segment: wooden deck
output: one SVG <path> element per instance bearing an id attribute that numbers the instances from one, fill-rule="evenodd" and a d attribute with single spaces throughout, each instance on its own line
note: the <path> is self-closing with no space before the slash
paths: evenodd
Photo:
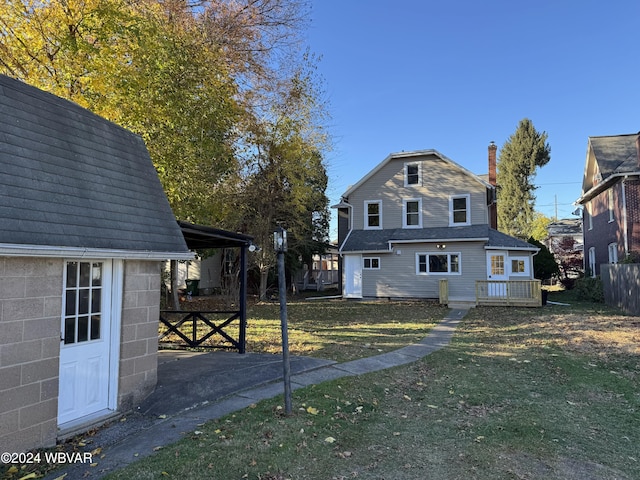
<path id="1" fill-rule="evenodd" d="M 515 280 L 508 281 L 486 280 L 476 280 L 475 298 L 463 299 L 466 304 L 475 302 L 476 306 L 482 305 L 491 306 L 516 306 L 539 307 L 542 305 L 542 299 L 541 282 L 538 280 Z M 442 279 L 439 285 L 439 300 L 441 304 L 459 304 L 461 299 L 454 299 L 449 296 L 449 291 L 448 280 Z"/>

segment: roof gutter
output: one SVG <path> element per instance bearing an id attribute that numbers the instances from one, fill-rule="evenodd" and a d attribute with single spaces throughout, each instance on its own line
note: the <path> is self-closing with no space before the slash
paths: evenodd
<path id="1" fill-rule="evenodd" d="M 635 172 L 615 173 L 609 176 L 602 182 L 593 187 L 586 192 L 581 195 L 574 203 L 583 204 L 590 200 L 595 196 L 608 188 L 609 185 L 615 180 L 619 178 L 626 179 L 630 176 L 640 176 L 640 171 Z"/>
<path id="2" fill-rule="evenodd" d="M 0 244 L 0 256 L 17 257 L 63 258 L 73 257 L 78 258 L 105 259 L 156 260 L 160 261 L 169 260 L 190 260 L 194 258 L 194 253 L 189 251 L 185 252 L 140 251 L 130 250 L 108 249 L 77 247 L 53 246 L 12 244 Z"/>

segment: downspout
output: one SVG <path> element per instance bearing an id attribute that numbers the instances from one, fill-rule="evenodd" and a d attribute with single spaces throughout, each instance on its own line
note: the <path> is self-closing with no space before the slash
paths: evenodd
<path id="1" fill-rule="evenodd" d="M 629 256 L 628 241 L 628 234 L 627 215 L 626 198 L 626 194 L 625 181 L 629 178 L 626 175 L 621 183 L 622 187 L 622 211 L 623 233 L 624 250 L 625 256 L 625 260 Z"/>

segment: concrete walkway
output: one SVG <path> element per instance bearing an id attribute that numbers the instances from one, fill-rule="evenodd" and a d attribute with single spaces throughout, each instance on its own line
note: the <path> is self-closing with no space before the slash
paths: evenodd
<path id="1" fill-rule="evenodd" d="M 282 373 L 282 360 L 280 355 L 250 354 L 241 355 L 227 352 L 216 352 L 201 354 L 186 352 L 159 352 L 158 385 L 155 392 L 134 412 L 126 417 L 98 430 L 84 449 L 90 451 L 101 446 L 101 458 L 92 458 L 98 465 L 94 467 L 79 463 L 49 474 L 44 480 L 54 480 L 66 473 L 65 480 L 88 478 L 97 479 L 155 452 L 157 448 L 176 442 L 205 422 L 245 408 L 259 401 L 283 394 Z M 360 375 L 414 362 L 446 346 L 450 341 L 457 325 L 469 310 L 453 309 L 422 341 L 391 352 L 343 363 L 339 363 L 306 357 L 291 357 L 291 384 L 293 390 L 343 377 Z"/>

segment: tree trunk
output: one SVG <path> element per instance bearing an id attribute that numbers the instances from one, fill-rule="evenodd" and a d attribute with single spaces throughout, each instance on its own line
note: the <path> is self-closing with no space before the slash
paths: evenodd
<path id="1" fill-rule="evenodd" d="M 180 305 L 178 289 L 178 260 L 172 260 L 171 263 L 170 273 L 171 293 L 171 308 L 174 310 L 180 310 Z"/>
<path id="2" fill-rule="evenodd" d="M 260 294 L 260 300 L 266 300 L 267 295 L 267 289 L 268 275 L 269 269 L 268 267 L 260 266 L 260 286 L 259 290 Z"/>

